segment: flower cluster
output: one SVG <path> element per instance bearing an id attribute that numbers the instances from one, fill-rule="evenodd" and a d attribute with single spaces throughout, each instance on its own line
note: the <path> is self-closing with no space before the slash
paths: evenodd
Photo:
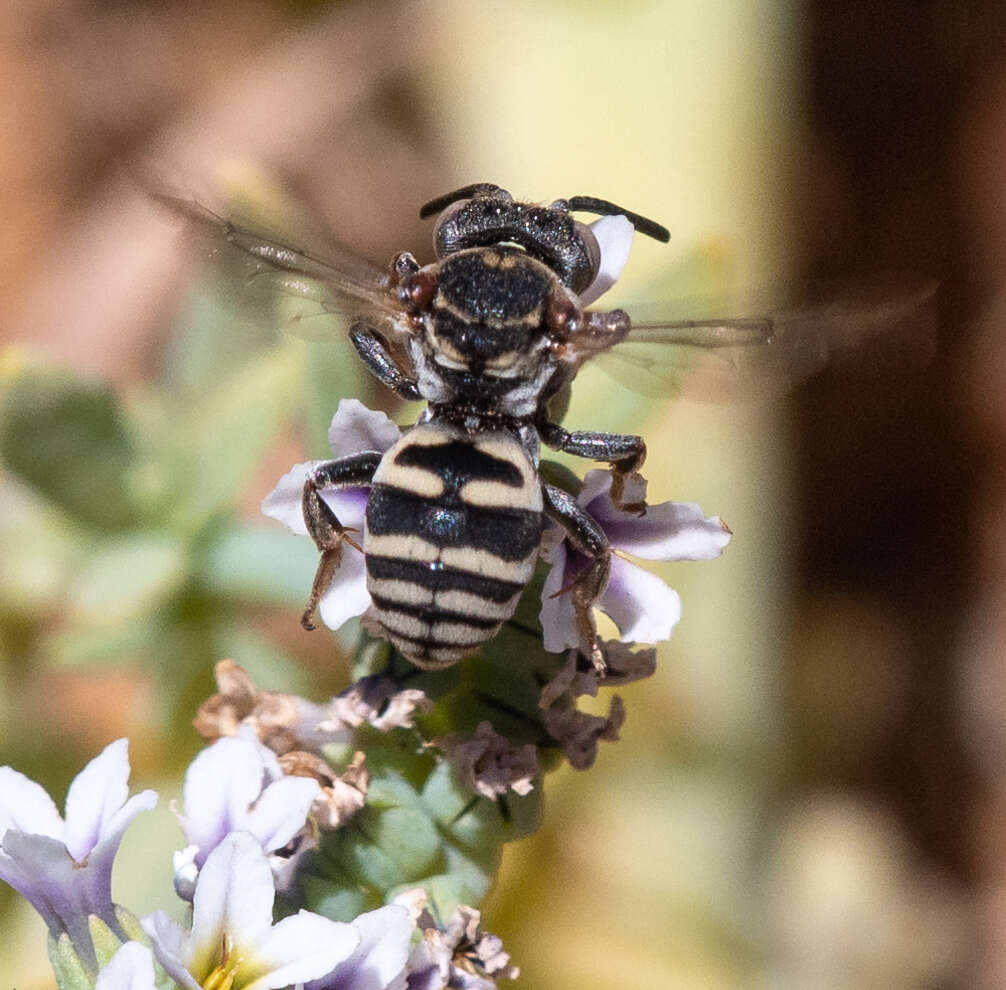
<path id="1" fill-rule="evenodd" d="M 127 741 L 111 743 L 71 784 L 64 820 L 41 787 L 7 766 L 0 768 L 0 823 L 3 827 L 0 876 L 30 900 L 48 923 L 52 956 L 60 986 L 104 990 L 152 990 L 170 985 L 182 989 L 272 990 L 297 984 L 313 990 L 442 990 L 448 986 L 495 987 L 497 979 L 517 976 L 496 938 L 478 930 L 478 912 L 463 907 L 442 931 L 424 910 L 426 895 L 420 890 L 342 923 L 304 909 L 274 921 L 275 872 L 270 853 L 302 826 L 319 786 L 310 779 L 278 775 L 260 744 L 242 733 L 215 741 L 190 767 L 185 786 L 186 814 L 179 816 L 191 845 L 191 924 L 182 926 L 161 910 L 139 923 L 111 899 L 112 862 L 127 824 L 141 811 L 153 807 L 157 796 L 150 790 L 128 798 Z"/>

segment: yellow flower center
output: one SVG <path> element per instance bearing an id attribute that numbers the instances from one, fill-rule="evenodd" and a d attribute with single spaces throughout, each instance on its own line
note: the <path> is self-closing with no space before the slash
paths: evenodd
<path id="1" fill-rule="evenodd" d="M 221 945 L 220 962 L 207 976 L 202 984 L 205 990 L 231 990 L 234 982 L 235 976 L 243 961 L 242 957 L 238 955 L 232 955 L 232 948 L 228 936 L 224 934 Z"/>

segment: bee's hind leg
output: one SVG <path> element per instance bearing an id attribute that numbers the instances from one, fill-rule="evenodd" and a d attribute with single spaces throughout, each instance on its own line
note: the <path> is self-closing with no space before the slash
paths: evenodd
<path id="1" fill-rule="evenodd" d="M 365 487 L 369 486 L 382 456 L 379 452 L 366 452 L 322 463 L 311 471 L 304 485 L 302 500 L 303 513 L 306 526 L 321 553 L 321 557 L 307 604 L 300 623 L 307 630 L 315 629 L 314 616 L 318 603 L 329 587 L 341 561 L 344 543 L 348 543 L 356 549 L 361 550 L 360 545 L 347 534 L 353 531 L 343 526 L 335 514 L 321 496 L 321 492 Z"/>
<path id="2" fill-rule="evenodd" d="M 574 549 L 591 560 L 576 576 L 569 586 L 560 590 L 559 594 L 570 593 L 572 600 L 580 643 L 579 649 L 591 662 L 597 671 L 602 674 L 606 671 L 603 653 L 597 639 L 596 626 L 592 613 L 593 606 L 606 587 L 610 575 L 611 551 L 607 538 L 598 523 L 578 505 L 574 497 L 563 490 L 547 483 L 542 483 L 545 512 L 563 527 Z"/>

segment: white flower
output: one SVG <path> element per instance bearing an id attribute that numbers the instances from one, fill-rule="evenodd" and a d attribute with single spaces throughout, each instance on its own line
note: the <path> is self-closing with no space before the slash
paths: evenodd
<path id="1" fill-rule="evenodd" d="M 718 517 L 705 517 L 696 503 L 667 502 L 648 507 L 642 516 L 616 508 L 610 496 L 612 472 L 594 469 L 586 474 L 577 502 L 602 527 L 613 550 L 652 560 L 710 559 L 718 556 L 732 535 Z M 668 639 L 682 612 L 678 594 L 658 577 L 613 552 L 609 582 L 595 604 L 616 623 L 621 641 L 650 644 Z M 588 561 L 562 540 L 544 557 L 552 566 L 543 587 L 541 617 L 545 649 L 553 653 L 580 646 L 572 598 L 566 591 Z"/>
<path id="2" fill-rule="evenodd" d="M 82 962 L 96 969 L 97 964 L 86 919 L 97 915 L 117 935 L 126 939 L 115 914 L 111 896 L 112 863 L 126 828 L 139 812 L 155 807 L 157 795 L 151 789 L 128 798 L 128 740 L 121 739 L 108 745 L 72 782 L 66 798 L 65 821 L 42 787 L 8 766 L 0 768 L 0 877 L 26 897 L 43 917 L 54 939 L 66 932 Z"/>
<path id="3" fill-rule="evenodd" d="M 196 756 L 186 772 L 183 790 L 184 812 L 179 817 L 189 848 L 175 857 L 176 891 L 186 899 L 191 899 L 195 872 L 203 867 L 208 857 L 230 832 L 242 831 L 254 836 L 264 853 L 275 853 L 287 846 L 304 826 L 312 804 L 321 792 L 317 781 L 307 777 L 285 775 L 274 753 L 256 740 L 247 729 L 236 736 L 221 738 Z M 277 874 L 285 874 L 288 857 L 273 856 L 271 865 Z"/>
<path id="4" fill-rule="evenodd" d="M 356 399 L 342 399 L 330 425 L 328 436 L 333 455 L 337 458 L 366 451 L 384 452 L 400 438 L 401 432 L 384 413 L 370 410 Z M 372 603 L 366 584 L 364 555 L 348 547 L 327 591 L 318 602 L 318 614 L 327 626 L 336 630 L 349 619 L 362 614 Z M 311 461 L 296 465 L 282 477 L 277 485 L 262 502 L 262 513 L 281 522 L 297 535 L 308 535 L 302 507 L 303 486 L 311 472 L 324 461 Z M 351 488 L 338 491 L 321 491 L 320 496 L 345 528 L 362 533 L 369 488 Z"/>
<path id="5" fill-rule="evenodd" d="M 143 926 L 151 938 L 155 957 L 168 974 L 183 990 L 199 990 L 210 985 L 238 990 L 271 990 L 320 978 L 351 956 L 362 940 L 360 933 L 352 925 L 335 922 L 304 910 L 272 925 L 272 912 L 275 892 L 270 867 L 257 839 L 246 832 L 232 832 L 212 851 L 200 872 L 194 893 L 191 931 L 186 931 L 161 910 L 144 919 Z"/>
<path id="6" fill-rule="evenodd" d="M 139 942 L 129 941 L 122 946 L 98 975 L 94 990 L 155 990 L 155 981 L 153 959 L 150 949 Z"/>

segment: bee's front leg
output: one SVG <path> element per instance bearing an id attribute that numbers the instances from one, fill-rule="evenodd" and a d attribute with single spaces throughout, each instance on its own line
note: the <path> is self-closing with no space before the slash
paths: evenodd
<path id="1" fill-rule="evenodd" d="M 592 608 L 606 587 L 610 575 L 611 551 L 607 538 L 598 523 L 580 507 L 573 496 L 561 489 L 544 482 L 542 488 L 545 512 L 563 527 L 574 550 L 590 558 L 590 562 L 560 594 L 570 593 L 572 599 L 580 641 L 580 651 L 589 659 L 601 675 L 606 671 L 603 653 L 598 642 Z"/>
<path id="2" fill-rule="evenodd" d="M 610 462 L 612 469 L 613 478 L 610 497 L 618 509 L 641 514 L 645 513 L 646 503 L 641 501 L 625 502 L 625 482 L 640 470 L 646 458 L 646 444 L 641 436 L 584 431 L 569 432 L 557 424 L 542 420 L 536 425 L 542 440 L 551 449 L 594 460 Z"/>
<path id="3" fill-rule="evenodd" d="M 370 372 L 384 385 L 406 400 L 417 400 L 422 398 L 416 380 L 405 374 L 388 351 L 384 343 L 373 328 L 362 322 L 357 322 L 351 327 L 350 338 L 362 360 Z"/>
<path id="4" fill-rule="evenodd" d="M 301 619 L 301 625 L 308 630 L 315 629 L 314 616 L 318 603 L 329 587 L 342 559 L 343 544 L 348 543 L 362 553 L 362 547 L 347 534 L 354 531 L 343 526 L 335 514 L 321 496 L 320 492 L 369 487 L 382 455 L 377 452 L 365 452 L 321 463 L 311 471 L 304 485 L 302 500 L 303 513 L 306 526 L 321 553 L 321 557 L 307 605 Z"/>

